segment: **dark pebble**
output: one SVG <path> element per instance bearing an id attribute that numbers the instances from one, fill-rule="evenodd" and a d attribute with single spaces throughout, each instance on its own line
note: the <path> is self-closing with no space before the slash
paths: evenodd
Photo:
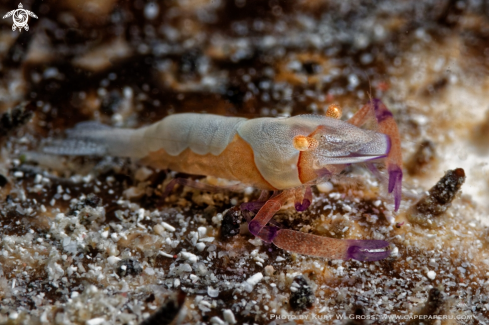
<path id="1" fill-rule="evenodd" d="M 445 299 L 442 292 L 437 288 L 432 288 L 429 292 L 428 300 L 422 309 L 418 313 L 418 315 L 429 316 L 441 316 L 445 314 L 444 310 L 445 304 Z M 436 318 L 429 319 L 428 317 L 424 319 L 414 319 L 407 323 L 409 325 L 419 325 L 423 324 L 424 325 L 428 325 L 435 324 Z"/>
<path id="2" fill-rule="evenodd" d="M 1 174 L 0 175 L 0 187 L 4 187 L 8 182 L 7 178 Z"/>
<path id="3" fill-rule="evenodd" d="M 407 170 L 410 175 L 418 175 L 426 172 L 431 163 L 435 160 L 436 156 L 436 151 L 435 146 L 433 142 L 429 140 L 423 140 L 420 144 L 417 150 L 407 164 Z"/>
<path id="4" fill-rule="evenodd" d="M 120 277 L 124 277 L 128 275 L 130 275 L 134 276 L 140 274 L 143 270 L 140 263 L 137 261 L 133 259 L 125 259 L 120 261 L 119 260 L 118 266 L 116 270 L 116 272 Z"/>
<path id="5" fill-rule="evenodd" d="M 240 231 L 240 226 L 242 218 L 240 207 L 236 206 L 226 211 L 223 218 L 221 225 L 221 230 L 220 234 L 222 239 L 227 239 L 237 235 Z"/>
<path id="6" fill-rule="evenodd" d="M 180 291 L 172 297 L 169 298 L 163 306 L 148 318 L 139 325 L 161 325 L 174 324 L 175 319 L 177 318 L 180 311 L 185 302 L 186 294 Z"/>
<path id="7" fill-rule="evenodd" d="M 303 276 L 298 276 L 294 279 L 293 286 L 297 289 L 294 291 L 291 290 L 291 294 L 290 298 L 289 303 L 291 307 L 294 311 L 303 311 L 307 309 L 311 309 L 315 301 L 315 297 L 314 293 L 309 285 Z"/>
<path id="8" fill-rule="evenodd" d="M 30 103 L 24 103 L 19 105 L 18 105 L 4 113 L 0 117 L 0 137 L 5 136 L 12 131 L 24 125 L 30 120 L 33 115 L 32 111 L 28 109 L 28 105 L 30 107 Z"/>
<path id="9" fill-rule="evenodd" d="M 429 194 L 416 203 L 416 208 L 418 212 L 435 216 L 439 215 L 446 211 L 447 205 L 451 203 L 460 189 L 465 180 L 465 174 L 463 169 L 459 168 L 454 170 L 449 170 L 437 183 L 434 187 L 430 189 Z"/>

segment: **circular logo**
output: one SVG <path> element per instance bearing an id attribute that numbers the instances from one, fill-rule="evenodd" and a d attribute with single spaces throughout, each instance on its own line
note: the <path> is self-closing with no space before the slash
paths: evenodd
<path id="1" fill-rule="evenodd" d="M 26 11 L 26 10 L 21 9 L 17 9 L 13 15 L 13 20 L 15 25 L 19 28 L 23 28 L 27 23 L 28 19 L 28 15 Z"/>

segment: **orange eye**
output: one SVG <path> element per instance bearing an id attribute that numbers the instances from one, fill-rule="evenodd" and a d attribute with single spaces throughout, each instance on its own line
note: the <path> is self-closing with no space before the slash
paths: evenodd
<path id="1" fill-rule="evenodd" d="M 314 149 L 318 146 L 318 141 L 315 139 L 311 137 L 301 136 L 303 135 L 297 135 L 299 136 L 295 136 L 293 140 L 293 144 L 296 149 L 300 151 L 305 151 L 309 150 Z"/>
<path id="2" fill-rule="evenodd" d="M 326 112 L 326 116 L 329 117 L 337 119 L 340 119 L 342 115 L 342 110 L 340 106 L 336 104 L 333 104 L 329 105 L 327 110 Z"/>

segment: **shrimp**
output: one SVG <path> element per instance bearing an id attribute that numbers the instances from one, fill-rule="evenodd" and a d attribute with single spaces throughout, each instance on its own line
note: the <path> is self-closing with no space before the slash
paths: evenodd
<path id="1" fill-rule="evenodd" d="M 190 174 L 212 176 L 236 181 L 264 191 L 274 191 L 274 195 L 265 202 L 267 195 L 261 196 L 262 202 L 243 203 L 242 209 L 258 211 L 248 225 L 252 234 L 285 250 L 306 255 L 336 259 L 354 259 L 362 261 L 373 261 L 386 258 L 391 252 L 384 249 L 390 243 L 380 240 L 346 240 L 330 238 L 276 227 L 268 224 L 275 214 L 290 198 L 294 198 L 296 211 L 305 211 L 311 203 L 312 197 L 310 186 L 339 173 L 349 164 L 365 162 L 373 172 L 379 175 L 372 162 L 383 159 L 389 176 L 388 192 L 393 194 L 396 210 L 400 207 L 402 179 L 400 140 L 398 129 L 391 113 L 379 99 L 373 99 L 347 121 L 339 120 L 338 107 L 334 105 L 327 116 L 313 115 L 302 115 L 286 118 L 262 118 L 250 119 L 235 117 L 226 117 L 209 114 L 185 113 L 171 115 L 151 125 L 137 129 L 117 129 L 92 122 L 83 122 L 67 132 L 67 139 L 53 146 L 44 148 L 45 152 L 72 155 L 109 155 L 139 159 L 141 163 L 159 169 L 169 169 Z M 361 129 L 362 125 L 370 121 L 374 122 L 376 130 Z M 181 183 L 192 186 L 189 181 Z"/>

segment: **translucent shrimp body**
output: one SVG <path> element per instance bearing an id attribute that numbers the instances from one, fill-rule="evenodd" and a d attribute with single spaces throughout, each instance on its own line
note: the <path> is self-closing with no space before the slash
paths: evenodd
<path id="1" fill-rule="evenodd" d="M 97 154 L 137 158 L 141 163 L 160 169 L 169 169 L 190 174 L 213 176 L 237 181 L 267 191 L 276 191 L 269 200 L 249 203 L 242 207 L 243 211 L 252 211 L 257 214 L 249 223 L 249 229 L 252 234 L 281 248 L 303 254 L 330 258 L 357 259 L 362 261 L 383 259 L 389 255 L 389 251 L 381 250 L 390 243 L 379 240 L 339 240 L 283 229 L 267 225 L 272 217 L 291 198 L 295 198 L 295 206 L 298 211 L 306 211 L 312 200 L 312 193 L 309 187 L 320 179 L 341 172 L 348 164 L 366 162 L 372 171 L 377 171 L 370 161 L 384 158 L 389 176 L 388 191 L 394 195 L 396 211 L 401 202 L 402 162 L 398 129 L 390 111 L 378 100 L 372 100 L 346 122 L 325 116 L 303 115 L 286 118 L 264 118 L 250 119 L 191 113 L 171 115 L 149 126 L 133 130 L 112 128 L 91 122 L 79 124 L 75 129 L 68 131 L 68 139 L 46 148 L 45 151 L 58 154 L 83 155 Z M 202 184 L 194 184 L 188 180 L 175 179 L 168 186 L 179 183 L 202 188 Z M 367 130 L 359 128 L 368 121 L 373 121 L 377 130 Z"/>
<path id="2" fill-rule="evenodd" d="M 361 129 L 341 120 L 315 115 L 303 115 L 287 118 L 268 118 L 248 119 L 207 114 L 186 113 L 172 115 L 150 126 L 135 130 L 114 129 L 98 125 L 82 124 L 69 133 L 70 138 L 82 139 L 92 144 L 94 153 L 139 158 L 149 165 L 160 168 L 169 168 L 186 173 L 228 178 L 252 185 L 260 189 L 273 190 L 282 190 L 302 186 L 305 181 L 301 180 L 300 169 L 310 169 L 319 170 L 333 164 L 346 164 L 379 158 L 386 155 L 389 149 L 389 139 L 386 135 L 372 131 Z M 299 135 L 309 135 L 319 128 L 320 132 L 316 136 L 320 141 L 311 161 L 299 164 L 300 151 L 293 146 L 293 139 Z M 214 168 L 224 162 L 230 169 L 244 161 L 248 163 L 249 171 L 242 171 L 241 175 L 222 168 Z M 243 150 L 243 146 L 249 146 L 248 150 Z M 88 154 L 85 149 L 81 154 Z"/>

